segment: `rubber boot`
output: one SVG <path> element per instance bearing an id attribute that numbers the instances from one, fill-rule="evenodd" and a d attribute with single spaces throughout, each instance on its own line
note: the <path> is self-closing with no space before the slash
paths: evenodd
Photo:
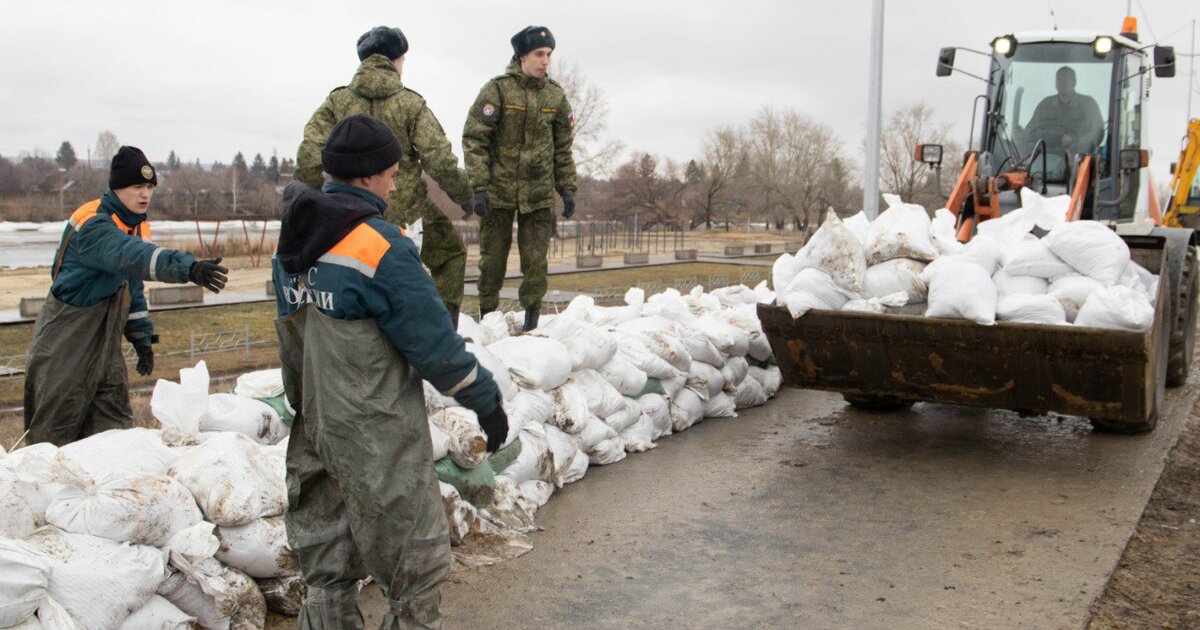
<path id="1" fill-rule="evenodd" d="M 496 310 L 495 308 L 482 308 L 481 306 L 479 313 L 480 321 L 487 314 Z"/>
<path id="2" fill-rule="evenodd" d="M 540 311 L 540 305 L 536 306 L 530 307 L 525 310 L 525 318 L 523 331 L 528 332 L 537 328 Z"/>
<path id="3" fill-rule="evenodd" d="M 452 328 L 457 331 L 459 320 L 460 307 L 456 305 L 447 305 L 447 309 L 449 314 Z"/>

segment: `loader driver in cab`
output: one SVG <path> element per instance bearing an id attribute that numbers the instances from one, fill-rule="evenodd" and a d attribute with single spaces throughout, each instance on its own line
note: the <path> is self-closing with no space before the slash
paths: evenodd
<path id="1" fill-rule="evenodd" d="M 1023 130 L 1030 148 L 1039 140 L 1044 140 L 1048 151 L 1060 154 L 1064 151 L 1071 155 L 1089 153 L 1098 146 L 1103 136 L 1103 117 L 1095 100 L 1090 96 L 1076 92 L 1077 79 L 1075 70 L 1069 66 L 1061 66 L 1055 74 L 1055 87 L 1057 94 L 1046 97 L 1038 104 L 1027 126 Z"/>

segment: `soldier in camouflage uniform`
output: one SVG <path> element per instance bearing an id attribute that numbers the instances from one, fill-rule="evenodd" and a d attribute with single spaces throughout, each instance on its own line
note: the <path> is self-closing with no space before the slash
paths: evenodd
<path id="1" fill-rule="evenodd" d="M 525 310 L 525 330 L 536 329 L 541 303 L 547 289 L 547 262 L 549 242 L 555 225 L 552 211 L 555 190 L 563 198 L 563 218 L 569 218 L 575 211 L 576 172 L 572 152 L 574 118 L 563 88 L 546 74 L 556 41 L 548 28 L 531 26 L 512 37 L 514 56 L 505 74 L 493 78 L 482 89 L 468 115 L 463 136 L 464 160 L 474 189 L 473 210 L 481 217 L 479 297 L 482 314 L 497 309 L 512 238 L 512 223 L 516 217 L 522 281 L 518 297 Z"/>
<path id="2" fill-rule="evenodd" d="M 359 37 L 357 51 L 361 63 L 349 86 L 334 89 L 307 123 L 297 158 L 295 178 L 315 190 L 322 188 L 321 149 L 335 124 L 352 114 L 368 114 L 386 123 L 401 142 L 404 153 L 394 180 L 396 191 L 387 199 L 386 220 L 394 224 L 408 225 L 423 218 L 422 262 L 429 268 L 440 295 L 455 324 L 463 296 L 466 250 L 452 223 L 429 198 L 422 172 L 428 173 L 455 202 L 470 212 L 471 190 L 466 174 L 459 166 L 444 131 L 422 96 L 402 85 L 401 70 L 409 42 L 397 28 L 377 27 Z"/>

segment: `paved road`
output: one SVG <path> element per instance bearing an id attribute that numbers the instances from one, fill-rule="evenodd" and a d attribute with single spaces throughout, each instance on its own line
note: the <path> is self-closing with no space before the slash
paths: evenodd
<path id="1" fill-rule="evenodd" d="M 1193 384 L 1169 393 L 1165 421 L 1154 434 L 1130 437 L 1093 434 L 1084 420 L 1058 417 L 1020 418 L 1015 413 L 918 404 L 912 411 L 883 415 L 849 409 L 836 394 L 787 389 L 768 405 L 734 419 L 709 421 L 660 442 L 658 449 L 588 473 L 587 478 L 560 491 L 537 516 L 545 531 L 533 534 L 534 550 L 520 559 L 478 571 L 459 573 L 443 592 L 449 627 L 582 627 L 1027 628 L 1080 628 L 1119 558 L 1200 388 Z M 368 626 L 378 622 L 383 602 L 367 595 Z"/>

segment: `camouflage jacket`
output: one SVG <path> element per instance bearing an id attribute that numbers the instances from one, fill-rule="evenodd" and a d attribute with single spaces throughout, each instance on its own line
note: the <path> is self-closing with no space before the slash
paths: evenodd
<path id="1" fill-rule="evenodd" d="M 463 137 L 464 162 L 475 191 L 486 190 L 494 207 L 506 209 L 515 209 L 523 213 L 552 207 L 555 202 L 553 193 L 573 195 L 576 189 L 576 172 L 572 151 L 574 119 L 563 88 L 554 79 L 525 76 L 515 60 L 509 66 L 506 73 L 490 80 L 481 90 L 467 117 Z"/>
<path id="2" fill-rule="evenodd" d="M 386 220 L 394 223 L 407 224 L 419 217 L 422 209 L 431 205 L 421 171 L 428 173 L 455 202 L 461 205 L 469 202 L 472 192 L 465 173 L 459 166 L 448 139 L 439 122 L 419 94 L 403 86 L 400 75 L 392 62 L 382 55 L 373 55 L 362 62 L 349 85 L 333 90 L 307 123 L 297 157 L 295 178 L 315 190 L 322 188 L 321 150 L 335 124 L 347 116 L 362 113 L 378 118 L 390 127 L 400 142 L 404 152 L 394 179 L 397 190 L 387 200 Z"/>

